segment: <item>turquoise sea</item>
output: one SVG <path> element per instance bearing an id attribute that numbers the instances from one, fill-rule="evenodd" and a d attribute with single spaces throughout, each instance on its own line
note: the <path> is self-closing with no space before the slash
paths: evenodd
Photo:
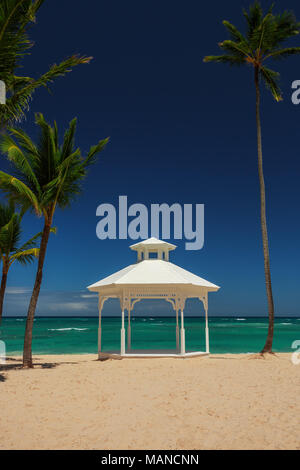
<path id="1" fill-rule="evenodd" d="M 97 353 L 97 337 L 98 319 L 94 317 L 62 317 L 58 318 L 40 317 L 35 319 L 34 326 L 33 352 L 41 354 L 67 354 Z M 266 318 L 226 317 L 215 317 L 209 319 L 211 353 L 246 353 L 259 351 L 263 346 L 268 327 Z M 131 326 L 132 332 L 132 349 L 174 349 L 176 340 L 175 333 L 175 318 L 167 317 L 133 317 Z M 292 352 L 291 345 L 296 340 L 300 340 L 300 318 L 276 318 L 275 325 L 274 352 Z M 5 340 L 7 355 L 16 355 L 22 351 L 25 322 L 25 318 L 4 318 L 0 330 L 0 340 Z M 186 351 L 205 350 L 204 320 L 188 316 L 185 320 L 186 336 Z M 102 338 L 103 350 L 119 350 L 121 321 L 120 317 L 103 317 L 102 322 Z"/>

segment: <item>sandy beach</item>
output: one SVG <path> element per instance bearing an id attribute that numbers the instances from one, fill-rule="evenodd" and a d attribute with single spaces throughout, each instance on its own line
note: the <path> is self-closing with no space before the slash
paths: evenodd
<path id="1" fill-rule="evenodd" d="M 187 359 L 132 359 L 97 361 L 94 355 L 35 356 L 36 367 L 32 370 L 20 370 L 20 359 L 13 358 L 0 367 L 1 410 L 0 421 L 0 449 L 233 449 L 300 449 L 299 431 L 300 409 L 300 367 L 292 364 L 290 354 L 279 354 L 275 357 L 259 358 L 247 355 L 224 355 Z"/>

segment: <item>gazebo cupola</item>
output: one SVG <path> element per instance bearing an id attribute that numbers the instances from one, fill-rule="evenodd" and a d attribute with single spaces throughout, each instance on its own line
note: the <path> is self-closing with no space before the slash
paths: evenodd
<path id="1" fill-rule="evenodd" d="M 137 252 L 137 262 L 150 259 L 157 259 L 162 260 L 169 261 L 169 252 L 175 249 L 176 246 L 167 242 L 158 239 L 154 237 L 148 239 L 130 246 L 130 250 L 131 249 Z"/>

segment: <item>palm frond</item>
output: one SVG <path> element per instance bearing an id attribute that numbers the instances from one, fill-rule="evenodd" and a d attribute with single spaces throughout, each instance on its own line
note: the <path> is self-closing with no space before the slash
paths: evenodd
<path id="1" fill-rule="evenodd" d="M 23 265 L 31 264 L 34 260 L 34 258 L 38 258 L 40 249 L 38 248 L 31 248 L 23 251 L 19 251 L 10 256 L 9 267 L 15 261 Z"/>
<path id="2" fill-rule="evenodd" d="M 8 223 L 11 219 L 14 213 L 15 213 L 14 206 L 15 205 L 10 202 L 9 204 L 4 204 L 0 202 L 0 229 Z"/>
<path id="3" fill-rule="evenodd" d="M 73 67 L 77 65 L 89 63 L 92 58 L 84 56 L 74 55 L 58 64 L 55 64 L 44 74 L 37 79 L 33 79 L 23 88 L 15 93 L 6 101 L 6 105 L 1 106 L 0 111 L 0 122 L 6 125 L 11 122 L 19 122 L 25 117 L 25 112 L 29 109 L 29 105 L 33 94 L 37 88 L 46 87 L 53 82 L 55 78 L 63 76 L 67 73 L 71 72 Z"/>
<path id="4" fill-rule="evenodd" d="M 81 152 L 79 148 L 78 148 L 69 155 L 65 157 L 63 161 L 57 166 L 58 174 L 58 178 L 61 178 L 65 171 L 69 169 L 73 162 L 77 163 L 79 157 L 81 156 Z"/>
<path id="5" fill-rule="evenodd" d="M 77 118 L 73 118 L 69 124 L 69 128 L 65 131 L 63 139 L 63 143 L 62 148 L 60 160 L 61 162 L 65 160 L 65 158 L 67 158 L 70 153 L 73 153 L 75 135 L 77 126 Z"/>
<path id="6" fill-rule="evenodd" d="M 33 169 L 31 165 L 30 157 L 30 153 L 25 153 L 19 145 L 12 139 L 10 135 L 5 134 L 0 137 L 0 151 L 7 155 L 9 160 L 14 163 L 14 165 L 18 171 L 26 177 L 27 181 L 34 185 L 34 186 L 39 193 L 40 189 L 40 186 Z M 17 136 L 18 142 L 19 140 L 24 147 L 24 136 L 21 131 L 10 129 L 11 133 Z M 25 145 L 25 149 L 29 148 L 31 155 L 36 152 L 36 148 L 30 149 L 34 145 L 29 143 L 26 139 Z"/>
<path id="7" fill-rule="evenodd" d="M 81 154 L 80 149 L 75 147 L 76 118 L 71 121 L 64 135 L 62 145 L 59 145 L 58 136 L 58 130 L 56 124 L 52 126 L 47 122 L 42 114 L 36 114 L 36 122 L 39 132 L 38 144 L 34 144 L 28 135 L 16 130 L 14 135 L 17 142 L 25 148 L 18 149 L 17 155 L 12 154 L 10 136 L 4 140 L 3 151 L 11 160 L 18 173 L 17 177 L 0 172 L 0 188 L 13 199 L 15 203 L 23 204 L 24 209 L 28 209 L 30 204 L 40 214 L 42 213 L 46 218 L 53 214 L 56 206 L 67 207 L 81 191 L 81 184 L 87 174 L 87 168 L 96 161 L 96 155 L 104 149 L 109 139 L 100 140 L 96 145 L 91 147 L 84 159 Z M 31 184 L 33 179 L 36 184 Z M 32 169 L 33 175 L 29 174 Z"/>
<path id="8" fill-rule="evenodd" d="M 284 98 L 282 98 L 282 93 L 279 86 L 279 82 L 280 74 L 270 69 L 265 67 L 261 67 L 260 70 L 260 74 L 266 86 L 271 92 L 276 101 L 280 101 Z"/>
<path id="9" fill-rule="evenodd" d="M 8 223 L 0 228 L 0 253 L 9 256 L 10 253 L 17 250 L 17 246 L 21 236 L 21 222 L 19 214 L 14 213 Z"/>
<path id="10" fill-rule="evenodd" d="M 275 50 L 266 56 L 264 59 L 265 60 L 269 58 L 276 59 L 280 60 L 293 55 L 297 55 L 300 54 L 300 47 L 289 47 L 287 48 L 286 48 Z"/>
<path id="11" fill-rule="evenodd" d="M 82 165 L 85 168 L 94 163 L 95 163 L 95 158 L 97 154 L 104 150 L 104 149 L 109 141 L 109 136 L 108 138 L 101 140 L 96 145 L 91 147 L 86 158 L 83 160 Z"/>
<path id="12" fill-rule="evenodd" d="M 55 149 L 57 153 L 59 148 L 58 137 L 58 130 L 56 121 L 54 121 L 53 131 L 54 137 L 54 139 Z"/>
<path id="13" fill-rule="evenodd" d="M 71 71 L 74 66 L 81 64 L 88 63 L 92 58 L 82 55 L 73 55 L 62 61 L 58 64 L 53 64 L 49 71 L 37 78 L 18 76 L 17 70 L 25 56 L 30 54 L 30 50 L 34 44 L 29 35 L 30 27 L 36 22 L 36 15 L 44 0 L 1 0 L 0 5 L 0 79 L 5 82 L 7 91 L 7 97 L 6 104 L 0 107 L 0 127 L 4 128 L 9 124 L 22 121 L 29 107 L 34 91 L 41 86 L 48 88 L 49 84 L 58 77 L 62 76 Z"/>
<path id="14" fill-rule="evenodd" d="M 0 189 L 10 197 L 12 198 L 12 200 L 20 204 L 24 204 L 24 200 L 29 202 L 33 207 L 37 214 L 41 214 L 41 210 L 36 195 L 32 192 L 28 186 L 18 179 L 0 170 Z"/>
<path id="15" fill-rule="evenodd" d="M 228 21 L 224 20 L 223 23 L 224 27 L 225 26 L 229 33 L 232 40 L 238 42 L 247 44 L 247 40 L 246 39 L 240 31 L 232 24 Z"/>
<path id="16" fill-rule="evenodd" d="M 263 54 L 272 47 L 274 40 L 274 35 L 276 31 L 276 24 L 273 15 L 269 12 L 262 20 L 260 24 L 256 27 L 252 33 L 249 43 L 252 50 L 256 53 L 257 57 L 261 56 Z"/>
<path id="17" fill-rule="evenodd" d="M 237 57 L 238 58 L 251 58 L 251 51 L 246 43 L 238 43 L 234 41 L 230 40 L 224 40 L 223 42 L 219 43 L 219 47 L 226 52 Z"/>
<path id="18" fill-rule="evenodd" d="M 2 0 L 0 4 L 0 76 L 5 82 L 8 89 L 13 88 L 14 84 L 14 71 L 18 66 L 21 59 L 26 55 L 33 44 L 29 39 L 28 34 L 26 30 L 35 19 L 35 14 L 42 2 L 33 2 L 30 0 Z"/>
<path id="19" fill-rule="evenodd" d="M 17 249 L 17 252 L 22 252 L 29 249 L 30 248 L 36 248 L 36 244 L 38 240 L 42 237 L 43 232 L 39 232 L 28 240 L 22 245 Z M 51 233 L 56 234 L 57 232 L 57 227 L 51 227 L 50 232 Z"/>
<path id="20" fill-rule="evenodd" d="M 289 11 L 284 11 L 282 14 L 276 15 L 274 17 L 277 28 L 276 35 L 276 42 L 273 44 L 274 48 L 277 44 L 277 46 L 288 39 L 298 35 L 300 31 L 300 24 L 297 20 L 293 12 Z"/>
<path id="21" fill-rule="evenodd" d="M 246 19 L 248 28 L 247 29 L 247 37 L 249 41 L 252 37 L 253 33 L 259 26 L 262 20 L 263 16 L 263 11 L 261 6 L 259 2 L 255 0 L 254 4 L 249 7 L 249 12 L 243 9 L 243 13 L 245 18 Z"/>
<path id="22" fill-rule="evenodd" d="M 33 142 L 25 131 L 19 128 L 12 127 L 8 127 L 8 132 L 18 139 L 19 144 L 28 154 L 33 156 L 37 155 L 37 148 Z"/>
<path id="23" fill-rule="evenodd" d="M 56 152 L 55 137 L 53 129 L 46 121 L 42 113 L 35 113 L 35 121 L 39 128 L 40 133 L 38 145 L 39 163 L 39 180 L 42 181 L 42 185 L 46 184 L 50 180 L 55 176 L 55 158 Z"/>
<path id="24" fill-rule="evenodd" d="M 239 57 L 227 54 L 222 54 L 224 55 L 214 56 L 208 56 L 204 57 L 203 61 L 206 63 L 210 62 L 223 63 L 231 65 L 236 65 L 240 66 L 245 64 L 245 58 L 243 57 Z"/>

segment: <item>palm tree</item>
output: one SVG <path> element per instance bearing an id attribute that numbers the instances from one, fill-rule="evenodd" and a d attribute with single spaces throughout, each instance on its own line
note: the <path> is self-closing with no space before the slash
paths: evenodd
<path id="1" fill-rule="evenodd" d="M 0 5 L 0 78 L 6 85 L 7 96 L 6 105 L 0 105 L 0 129 L 21 120 L 29 106 L 30 101 L 35 90 L 42 86 L 47 87 L 56 77 L 65 75 L 68 72 L 75 66 L 79 64 L 87 63 L 93 58 L 79 55 L 73 55 L 60 63 L 52 65 L 50 69 L 38 78 L 25 77 L 16 75 L 16 71 L 21 65 L 22 59 L 31 52 L 29 52 L 34 43 L 29 39 L 29 30 L 36 20 L 36 15 L 44 0 L 1 0 Z"/>
<path id="2" fill-rule="evenodd" d="M 43 215 L 44 225 L 41 239 L 36 278 L 28 310 L 24 342 L 23 367 L 33 367 L 32 360 L 32 333 L 34 317 L 42 280 L 43 268 L 52 221 L 57 207 L 65 208 L 71 204 L 75 197 L 81 193 L 81 183 L 86 177 L 88 167 L 96 161 L 96 156 L 106 145 L 108 139 L 100 140 L 97 145 L 91 147 L 87 154 L 83 159 L 80 149 L 75 147 L 74 143 L 76 127 L 76 119 L 72 120 L 64 135 L 62 145 L 59 145 L 58 136 L 58 129 L 56 123 L 52 126 L 46 122 L 42 114 L 36 114 L 35 118 L 39 131 L 38 144 L 34 143 L 24 131 L 9 127 L 9 134 L 3 136 L 0 141 L 0 150 L 6 154 L 16 169 L 16 177 L 0 171 L 0 188 L 15 202 L 33 208 L 38 215 Z"/>
<path id="3" fill-rule="evenodd" d="M 292 12 L 285 11 L 281 14 L 274 15 L 272 6 L 264 16 L 261 4 L 257 1 L 249 8 L 249 12 L 243 11 L 247 26 L 245 35 L 241 33 L 236 27 L 227 21 L 222 21 L 231 38 L 218 44 L 224 54 L 217 56 L 206 56 L 203 62 L 214 62 L 240 66 L 244 65 L 251 66 L 254 73 L 254 82 L 256 93 L 256 116 L 257 134 L 258 168 L 260 191 L 260 205 L 265 277 L 268 305 L 269 323 L 267 339 L 261 353 L 272 352 L 274 325 L 274 307 L 270 269 L 269 248 L 266 215 L 266 202 L 263 166 L 260 109 L 260 83 L 264 82 L 277 102 L 283 99 L 279 84 L 279 73 L 265 66 L 267 61 L 283 59 L 300 53 L 300 47 L 281 47 L 285 41 L 299 34 L 300 26 Z"/>
<path id="4" fill-rule="evenodd" d="M 0 258 L 2 262 L 2 274 L 0 290 L 0 326 L 2 321 L 3 305 L 8 272 L 13 263 L 16 262 L 25 265 L 32 263 L 34 259 L 38 257 L 39 249 L 37 246 L 37 242 L 42 234 L 41 232 L 32 237 L 20 246 L 19 245 L 22 232 L 21 228 L 22 212 L 18 213 L 15 212 L 15 208 L 13 204 L 5 205 L 0 203 Z M 53 227 L 50 232 L 56 232 Z"/>

